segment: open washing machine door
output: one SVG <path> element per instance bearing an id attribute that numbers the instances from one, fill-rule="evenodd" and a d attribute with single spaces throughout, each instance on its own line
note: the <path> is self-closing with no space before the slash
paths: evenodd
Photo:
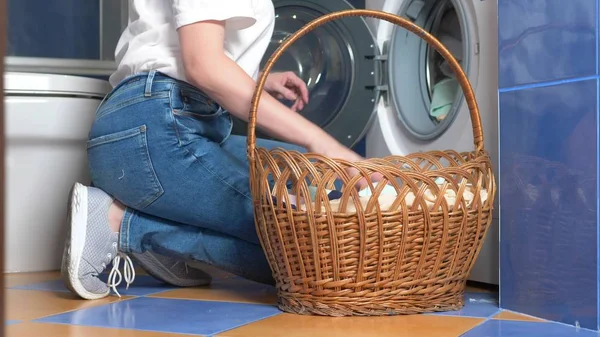
<path id="1" fill-rule="evenodd" d="M 364 137 L 375 114 L 378 94 L 379 69 L 378 50 L 375 40 L 364 19 L 360 17 L 348 17 L 325 24 L 300 39 L 287 50 L 274 66 L 273 72 L 293 71 L 307 84 L 309 91 L 309 103 L 300 113 L 308 119 L 319 126 L 346 146 L 351 147 Z M 283 41 L 312 20 L 329 13 L 354 8 L 344 0 L 275 0 L 275 25 L 273 37 L 265 55 L 263 64 Z M 247 124 L 236 119 L 234 126 L 234 134 L 247 134 Z M 264 134 L 257 133 L 258 137 L 267 138 Z"/>
<path id="2" fill-rule="evenodd" d="M 389 154 L 403 155 L 420 151 L 452 149 L 462 151 L 473 150 L 473 140 L 469 115 L 462 91 L 447 63 L 437 52 L 422 39 L 400 27 L 381 21 L 377 27 L 377 41 L 386 62 L 384 68 L 387 90 L 379 103 L 377 115 L 384 144 L 369 144 L 367 156 L 381 156 Z M 387 0 L 383 5 L 382 11 L 395 13 L 412 21 L 438 38 L 461 64 L 473 87 L 477 86 L 479 66 L 479 51 L 478 30 L 473 27 L 475 20 L 474 13 L 468 2 L 457 0 Z M 385 147 L 385 150 L 371 151 L 374 147 Z"/>

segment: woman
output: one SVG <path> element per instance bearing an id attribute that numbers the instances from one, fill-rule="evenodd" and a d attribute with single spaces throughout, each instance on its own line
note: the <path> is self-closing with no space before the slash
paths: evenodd
<path id="1" fill-rule="evenodd" d="M 183 261 L 202 261 L 255 281 L 272 283 L 272 276 L 255 232 L 246 149 L 246 138 L 230 135 L 232 123 L 230 114 L 247 121 L 260 63 L 270 41 L 274 24 L 274 9 L 271 0 L 164 0 L 129 0 L 129 23 L 116 48 L 117 70 L 109 79 L 114 88 L 98 109 L 89 137 L 88 148 L 89 167 L 95 188 L 75 184 L 70 197 L 70 230 L 66 241 L 62 271 L 67 287 L 84 299 L 104 298 L 121 280 L 119 264 L 122 257 L 125 261 L 125 279 L 129 285 L 134 279 L 129 256 L 133 256 L 148 273 L 163 281 L 180 286 L 208 285 L 210 277 L 199 269 L 192 269 Z M 265 148 L 281 147 L 318 153 L 355 162 L 361 158 L 296 112 L 282 104 L 272 96 L 296 101 L 292 108 L 298 111 L 309 101 L 305 84 L 292 73 L 274 73 L 268 77 L 259 108 L 257 123 L 261 129 L 286 143 L 258 139 L 257 146 Z M 113 265 L 108 285 L 97 278 L 112 261 Z"/>

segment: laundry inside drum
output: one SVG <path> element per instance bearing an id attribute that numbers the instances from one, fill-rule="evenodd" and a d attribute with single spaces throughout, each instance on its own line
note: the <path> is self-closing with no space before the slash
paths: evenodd
<path id="1" fill-rule="evenodd" d="M 440 136 L 450 127 L 462 105 L 464 97 L 459 83 L 448 62 L 435 49 L 422 39 L 414 34 L 409 34 L 404 28 L 395 27 L 388 48 L 389 60 L 387 69 L 389 74 L 389 102 L 394 105 L 399 120 L 409 134 L 418 139 L 425 141 L 430 141 Z M 400 15 L 412 21 L 432 34 L 445 46 L 464 69 L 468 69 L 469 57 L 469 33 L 466 26 L 463 7 L 458 0 L 443 0 L 431 1 L 415 0 L 406 2 L 400 11 Z"/>
<path id="2" fill-rule="evenodd" d="M 427 67 L 426 65 L 427 86 L 431 103 L 429 111 L 429 116 L 434 123 L 438 123 L 444 120 L 450 112 L 460 86 L 448 62 L 433 47 L 429 46 L 427 53 Z M 451 53 L 460 63 L 463 58 L 463 43 L 460 22 L 456 10 L 448 0 L 438 9 L 437 14 L 433 19 L 430 31 Z"/>

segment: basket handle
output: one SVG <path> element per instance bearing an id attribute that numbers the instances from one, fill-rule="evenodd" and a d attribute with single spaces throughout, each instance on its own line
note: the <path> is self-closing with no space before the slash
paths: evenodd
<path id="1" fill-rule="evenodd" d="M 463 91 L 470 113 L 475 149 L 476 153 L 484 150 L 484 140 L 479 110 L 473 90 L 468 79 L 460 65 L 450 52 L 446 49 L 442 43 L 426 31 L 408 20 L 396 15 L 382 11 L 358 9 L 352 9 L 329 13 L 311 21 L 288 38 L 278 47 L 268 60 L 258 81 L 251 104 L 248 127 L 247 148 L 249 161 L 252 163 L 254 159 L 256 144 L 256 120 L 259 103 L 267 77 L 276 62 L 289 46 L 302 37 L 316 28 L 328 22 L 345 17 L 360 16 L 371 17 L 387 21 L 402 27 L 414 33 L 432 46 L 448 61 Z"/>

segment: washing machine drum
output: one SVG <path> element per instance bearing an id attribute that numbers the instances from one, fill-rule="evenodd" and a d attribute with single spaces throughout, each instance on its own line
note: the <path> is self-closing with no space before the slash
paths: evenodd
<path id="1" fill-rule="evenodd" d="M 310 93 L 310 102 L 301 113 L 306 117 L 317 124 L 323 126 L 329 124 L 337 112 L 343 107 L 349 93 L 349 88 L 352 81 L 352 56 L 346 45 L 343 35 L 334 25 L 326 25 L 306 35 L 290 47 L 277 62 L 274 71 L 293 71 L 306 83 Z M 319 17 L 321 13 L 309 8 L 297 6 L 286 6 L 279 9 L 276 15 L 276 25 L 272 39 L 266 54 L 270 56 L 281 43 L 308 22 Z M 285 102 L 289 105 L 294 102 Z"/>
<path id="2" fill-rule="evenodd" d="M 348 17 L 327 23 L 302 37 L 289 48 L 274 65 L 273 71 L 293 71 L 308 84 L 310 102 L 300 113 L 325 130 L 345 145 L 352 146 L 364 136 L 377 112 L 379 98 L 394 106 L 399 121 L 413 138 L 422 140 L 435 139 L 447 129 L 453 121 L 460 104 L 462 93 L 449 67 L 439 54 L 418 37 L 398 27 L 382 50 L 362 17 Z M 405 1 L 400 14 L 436 35 L 459 61 L 465 62 L 464 29 L 461 24 L 461 18 L 450 0 L 421 1 Z M 336 11 L 350 9 L 350 5 L 342 0 L 274 0 L 276 18 L 273 36 L 262 65 L 283 41 L 309 22 L 323 15 Z M 237 120 L 236 133 L 244 134 L 247 126 Z M 290 107 L 294 102 L 283 102 Z"/>
<path id="3" fill-rule="evenodd" d="M 364 20 L 359 17 L 349 17 L 326 24 L 305 35 L 293 44 L 274 65 L 272 72 L 293 71 L 306 83 L 309 90 L 309 103 L 300 113 L 347 146 L 352 146 L 364 136 L 373 116 L 377 95 L 375 90 L 377 75 L 375 57 L 378 53 L 374 39 Z M 312 20 L 332 12 L 351 8 L 349 4 L 342 0 L 325 1 L 319 0 L 275 0 L 275 24 L 274 33 L 264 58 L 262 66 L 283 41 Z M 233 132 L 244 135 L 248 125 L 237 120 Z M 290 107 L 294 102 L 284 102 Z M 266 136 L 257 132 L 259 137 Z"/>

